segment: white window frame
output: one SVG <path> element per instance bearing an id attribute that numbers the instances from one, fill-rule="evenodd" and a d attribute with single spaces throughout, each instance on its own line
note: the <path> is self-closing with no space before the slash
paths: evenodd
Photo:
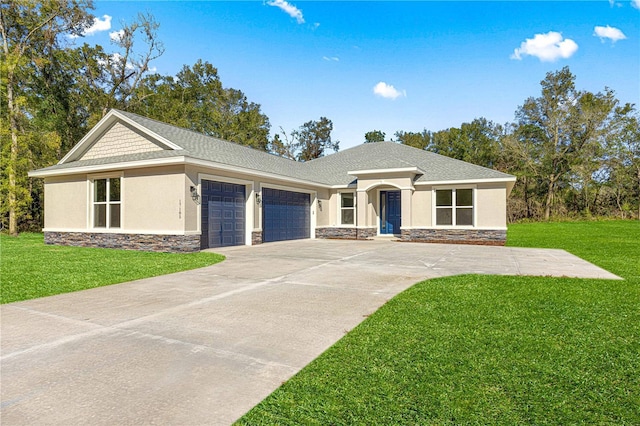
<path id="1" fill-rule="evenodd" d="M 469 229 L 477 227 L 477 187 L 475 186 L 463 185 L 465 186 L 452 186 L 434 187 L 432 190 L 432 226 L 438 228 L 461 229 Z M 472 206 L 456 206 L 456 190 L 472 190 Z M 457 209 L 472 209 L 472 225 L 456 225 Z M 448 208 L 452 209 L 452 225 L 437 225 L 437 211 L 441 208 Z M 452 206 L 437 206 L 437 191 L 442 191 L 444 190 L 450 190 L 452 193 Z"/>
<path id="2" fill-rule="evenodd" d="M 112 173 L 108 174 L 93 175 L 88 177 L 89 183 L 89 215 L 89 228 L 93 230 L 100 231 L 120 230 L 124 229 L 124 182 L 123 173 Z M 106 201 L 102 202 L 95 202 L 95 182 L 100 180 L 106 180 Z M 97 227 L 95 221 L 95 205 L 106 205 L 106 222 L 104 227 Z M 120 179 L 120 201 L 110 201 L 110 191 L 111 179 Z M 111 226 L 111 205 L 119 205 L 120 213 L 120 225 L 116 227 Z"/>
<path id="3" fill-rule="evenodd" d="M 357 195 L 355 191 L 338 191 L 338 201 L 337 205 L 338 211 L 338 222 L 340 226 L 349 227 L 356 227 L 357 217 Z M 343 210 L 353 210 L 353 223 L 349 224 L 345 223 L 342 223 L 342 214 Z M 351 194 L 353 197 L 353 207 L 343 207 L 342 204 L 343 194 Z"/>

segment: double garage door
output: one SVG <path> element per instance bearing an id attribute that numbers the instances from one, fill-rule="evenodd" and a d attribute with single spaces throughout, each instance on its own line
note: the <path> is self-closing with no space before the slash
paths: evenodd
<path id="1" fill-rule="evenodd" d="M 201 248 L 244 245 L 246 241 L 246 189 L 244 185 L 213 181 L 203 180 L 201 186 L 202 212 L 202 221 Z M 263 241 L 267 242 L 309 238 L 310 234 L 310 194 L 266 188 L 262 188 Z"/>

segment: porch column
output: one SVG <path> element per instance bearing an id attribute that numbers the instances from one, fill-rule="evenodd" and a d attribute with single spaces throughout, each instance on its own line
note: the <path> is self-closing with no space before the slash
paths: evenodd
<path id="1" fill-rule="evenodd" d="M 412 203 L 412 197 L 413 189 L 401 189 L 401 228 L 410 227 L 412 224 L 412 217 L 411 219 L 412 211 L 411 207 Z"/>
<path id="2" fill-rule="evenodd" d="M 358 190 L 357 193 L 356 205 L 357 217 L 357 227 L 368 227 L 369 225 L 367 220 L 368 204 L 368 195 L 366 191 L 362 190 Z"/>

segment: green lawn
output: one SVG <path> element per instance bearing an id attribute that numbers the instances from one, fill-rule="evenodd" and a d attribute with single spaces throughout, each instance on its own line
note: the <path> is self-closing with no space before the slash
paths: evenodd
<path id="1" fill-rule="evenodd" d="M 97 287 L 212 265 L 223 260 L 223 256 L 211 253 L 171 254 L 108 249 L 69 247 L 44 245 L 42 234 L 24 234 L 16 238 L 0 234 L 0 303 L 6 303 Z"/>
<path id="2" fill-rule="evenodd" d="M 363 424 L 640 424 L 640 221 L 520 224 L 509 227 L 508 241 L 511 246 L 563 248 L 623 277 L 625 281 L 583 280 L 564 278 L 479 276 L 468 275 L 424 281 L 398 295 L 243 417 L 239 424 Z"/>

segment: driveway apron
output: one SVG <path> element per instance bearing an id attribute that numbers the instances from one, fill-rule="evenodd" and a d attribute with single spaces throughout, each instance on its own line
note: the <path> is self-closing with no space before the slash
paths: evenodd
<path id="1" fill-rule="evenodd" d="M 399 292 L 424 279 L 465 273 L 560 276 L 611 279 L 619 278 L 562 250 L 403 243 L 384 240 L 366 241 L 301 240 L 250 247 L 234 247 L 215 250 L 226 255 L 228 260 L 211 267 L 83 291 L 4 305 L 1 309 L 1 421 L 3 425 L 58 424 L 125 425 L 129 424 L 222 425 L 232 423 Z"/>

